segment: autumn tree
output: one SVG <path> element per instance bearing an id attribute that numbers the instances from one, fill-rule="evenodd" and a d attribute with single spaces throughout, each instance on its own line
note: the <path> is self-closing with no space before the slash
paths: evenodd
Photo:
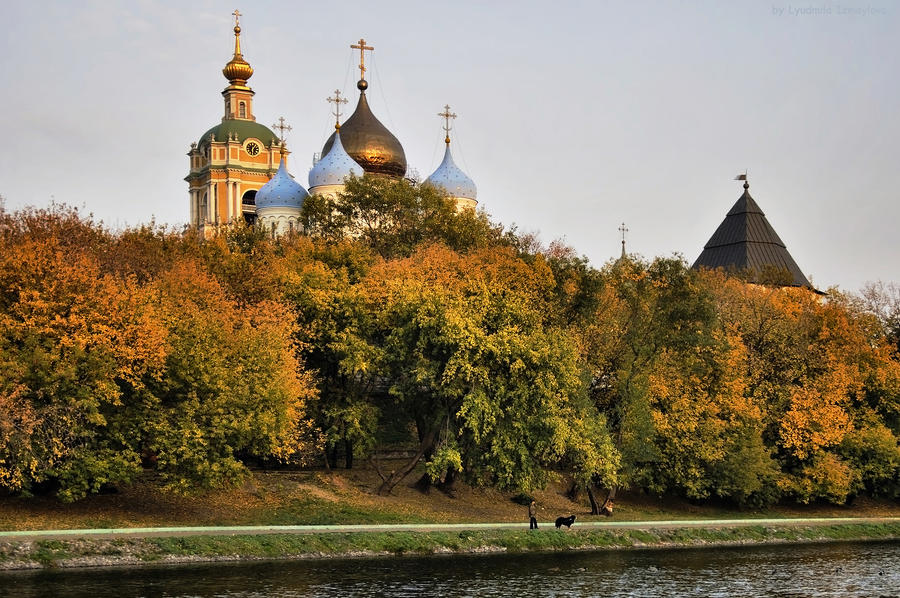
<path id="1" fill-rule="evenodd" d="M 153 293 L 158 299 L 159 318 L 168 335 L 164 375 L 150 387 L 148 416 L 144 431 L 146 450 L 153 454 L 157 467 L 170 487 L 185 490 L 197 487 L 213 487 L 239 480 L 246 471 L 240 457 L 274 457 L 285 461 L 307 449 L 305 404 L 314 397 L 313 382 L 298 360 L 295 344 L 296 325 L 290 308 L 272 301 L 243 305 L 228 297 L 222 285 L 193 261 L 177 262 L 153 284 Z"/>
<path id="2" fill-rule="evenodd" d="M 102 273 L 98 260 L 88 250 L 104 241 L 105 234 L 91 222 L 83 222 L 76 212 L 53 207 L 50 211 L 28 211 L 13 215 L 0 213 L 0 406 L 0 486 L 25 493 L 40 485 L 53 486 L 63 500 L 73 500 L 100 489 L 104 484 L 128 482 L 140 471 L 140 445 L 132 431 L 141 424 L 133 399 L 146 391 L 146 383 L 161 376 L 165 334 L 157 324 L 155 310 L 132 278 L 121 279 Z"/>

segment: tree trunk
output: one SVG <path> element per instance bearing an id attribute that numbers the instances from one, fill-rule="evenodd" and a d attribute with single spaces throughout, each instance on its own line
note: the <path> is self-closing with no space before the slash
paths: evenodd
<path id="1" fill-rule="evenodd" d="M 422 475 L 413 485 L 415 488 L 424 494 L 428 494 L 432 485 L 431 478 L 427 472 L 422 474 Z"/>
<path id="2" fill-rule="evenodd" d="M 331 445 L 330 450 L 328 454 L 328 458 L 331 469 L 336 469 L 338 465 L 337 466 L 338 456 L 338 452 L 337 443 Z"/>
<path id="3" fill-rule="evenodd" d="M 589 484 L 586 489 L 591 506 L 591 515 L 600 515 L 600 506 L 597 502 L 593 492 L 592 488 Z"/>
<path id="4" fill-rule="evenodd" d="M 444 480 L 438 484 L 438 488 L 448 496 L 451 498 L 456 498 L 456 489 L 455 485 L 457 478 L 457 471 L 448 468 L 445 474 Z"/>
<path id="5" fill-rule="evenodd" d="M 390 493 L 394 487 L 408 475 L 414 469 L 425 453 L 427 449 L 433 446 L 435 435 L 433 431 L 429 431 L 425 436 L 420 444 L 420 447 L 416 455 L 411 459 L 398 471 L 392 471 L 375 492 L 379 495 L 386 495 Z"/>
<path id="6" fill-rule="evenodd" d="M 608 492 L 605 500 L 603 504 L 600 509 L 600 514 L 610 517 L 612 516 L 614 507 L 614 500 L 616 493 L 616 487 L 612 487 Z"/>
<path id="7" fill-rule="evenodd" d="M 345 439 L 344 443 L 345 445 L 345 469 L 352 469 L 353 461 L 353 441 L 349 439 Z"/>
<path id="8" fill-rule="evenodd" d="M 577 501 L 581 488 L 578 482 L 573 482 L 566 494 L 569 499 L 573 501 Z"/>

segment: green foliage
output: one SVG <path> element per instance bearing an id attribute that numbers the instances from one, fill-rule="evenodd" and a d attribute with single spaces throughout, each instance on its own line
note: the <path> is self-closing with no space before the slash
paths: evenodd
<path id="1" fill-rule="evenodd" d="M 389 392 L 400 402 L 416 425 L 427 453 L 435 450 L 441 434 L 449 435 L 453 468 L 457 451 L 464 476 L 473 482 L 526 490 L 539 487 L 547 481 L 547 467 L 577 452 L 580 466 L 591 470 L 588 476 L 601 472 L 603 459 L 616 457 L 598 453 L 612 448 L 611 443 L 602 444 L 603 424 L 589 428 L 596 438 L 577 433 L 579 426 L 588 426 L 582 418 L 598 418 L 597 412 L 573 406 L 573 399 L 584 393 L 575 348 L 562 332 L 545 323 L 545 290 L 552 287 L 551 275 L 543 260 L 528 264 L 504 250 L 483 250 L 464 257 L 439 246 L 419 251 L 407 260 L 398 260 L 375 271 L 368 290 L 374 314 L 381 376 L 390 382 Z"/>
<path id="2" fill-rule="evenodd" d="M 194 487 L 214 487 L 239 480 L 245 470 L 237 455 L 242 453 L 258 456 L 270 455 L 287 459 L 299 448 L 303 422 L 300 418 L 304 401 L 312 396 L 308 381 L 301 376 L 293 349 L 294 328 L 290 311 L 274 302 L 242 307 L 228 299 L 218 282 L 190 264 L 176 264 L 172 271 L 160 279 L 158 289 L 162 299 L 161 318 L 167 329 L 169 341 L 165 375 L 151 389 L 159 404 L 147 429 L 147 448 L 156 455 L 159 470 L 171 486 L 184 490 Z"/>
<path id="3" fill-rule="evenodd" d="M 484 214 L 468 210 L 457 213 L 454 202 L 432 185 L 418 185 L 405 179 L 395 180 L 367 175 L 347 179 L 344 191 L 335 196 L 313 196 L 305 200 L 301 217 L 305 227 L 312 235 L 329 240 L 355 239 L 385 258 L 408 256 L 423 243 L 440 242 L 456 250 L 464 250 L 498 243 L 501 231 L 490 223 Z"/>
<path id="4" fill-rule="evenodd" d="M 430 459 L 425 465 L 425 472 L 433 482 L 443 482 L 448 472 L 458 472 L 462 471 L 462 456 L 457 445 L 442 444 L 435 450 Z"/>
<path id="5" fill-rule="evenodd" d="M 884 425 L 876 424 L 869 427 L 851 432 L 845 436 L 839 450 L 844 459 L 850 463 L 858 474 L 853 492 L 864 491 L 869 495 L 895 498 L 900 497 L 900 448 L 897 437 Z"/>

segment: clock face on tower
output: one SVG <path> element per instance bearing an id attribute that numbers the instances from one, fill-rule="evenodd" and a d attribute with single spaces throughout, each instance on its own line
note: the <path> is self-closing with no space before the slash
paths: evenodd
<path id="1" fill-rule="evenodd" d="M 260 151 L 260 146 L 255 142 L 250 142 L 246 143 L 245 149 L 248 155 L 253 156 L 257 156 Z"/>

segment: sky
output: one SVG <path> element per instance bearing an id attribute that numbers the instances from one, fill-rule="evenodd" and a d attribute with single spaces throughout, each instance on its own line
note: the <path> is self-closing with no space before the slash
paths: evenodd
<path id="1" fill-rule="evenodd" d="M 0 192 L 7 210 L 62 203 L 79 208 L 114 229 L 154 222 L 180 227 L 188 220 L 189 145 L 222 119 L 225 81 L 221 70 L 233 53 L 232 10 L 241 9 L 243 56 L 256 71 L 250 80 L 257 120 L 270 127 L 281 116 L 294 128 L 285 136 L 293 157 L 288 168 L 304 186 L 311 161 L 332 130 L 331 106 L 324 100 L 337 88 L 356 102 L 359 54 L 348 47 L 362 37 L 376 49 L 367 60 L 368 98 L 374 113 L 402 142 L 408 162 L 424 179 L 439 165 L 443 153 L 442 108 L 447 103 L 458 116 L 451 132 L 455 162 L 477 183 L 479 205 L 497 222 L 539 235 L 545 244 L 560 239 L 599 267 L 621 253 L 619 225 L 627 226 L 627 251 L 649 258 L 679 254 L 691 264 L 743 190 L 733 177 L 748 170 L 752 195 L 815 287 L 857 291 L 868 281 L 900 282 L 900 206 L 895 182 L 900 163 L 900 4 L 890 0 L 717 2 L 491 1 L 244 2 L 4 0 L 0 5 L 0 76 L 5 88 L 0 105 Z"/>

